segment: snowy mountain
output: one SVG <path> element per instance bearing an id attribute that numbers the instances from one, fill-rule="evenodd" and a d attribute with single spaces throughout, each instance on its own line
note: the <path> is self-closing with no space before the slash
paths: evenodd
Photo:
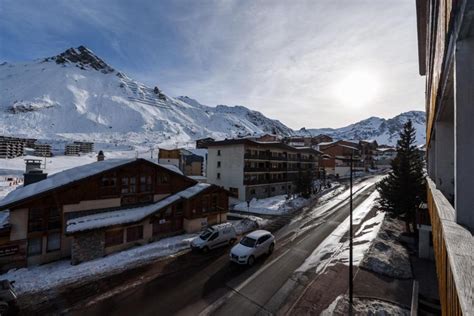
<path id="1" fill-rule="evenodd" d="M 398 138 L 399 133 L 406 122 L 411 119 L 416 131 L 416 140 L 417 144 L 424 144 L 426 141 L 425 125 L 426 119 L 426 114 L 422 111 L 409 111 L 388 119 L 376 117 L 372 117 L 350 125 L 340 128 L 331 128 L 307 129 L 303 128 L 295 133 L 299 135 L 312 135 L 325 134 L 337 139 L 357 140 L 374 139 L 380 144 L 395 145 Z"/>
<path id="2" fill-rule="evenodd" d="M 424 128 L 425 117 L 423 112 L 408 112 L 387 120 L 375 117 L 338 129 L 302 129 L 296 132 L 278 121 L 270 119 L 259 112 L 251 110 L 243 106 L 230 106 L 220 105 L 213 107 L 204 105 L 188 97 L 173 98 L 156 87 L 149 87 L 116 70 L 87 48 L 81 46 L 77 48 L 71 48 L 56 56 L 21 64 L 0 63 L 0 135 L 22 136 L 53 140 L 86 140 L 98 143 L 109 143 L 117 145 L 132 145 L 189 146 L 196 139 L 207 137 L 219 139 L 265 133 L 272 133 L 284 136 L 297 134 L 306 135 L 328 134 L 338 139 L 375 139 L 380 143 L 394 144 L 403 123 L 410 117 L 417 128 L 417 141 L 424 144 L 425 135 Z"/>
<path id="3" fill-rule="evenodd" d="M 228 106 L 220 105 L 216 107 L 205 106 L 187 97 L 174 98 L 161 91 L 158 87 L 152 88 L 130 78 L 125 74 L 116 70 L 88 49 L 82 46 L 76 48 L 71 48 L 56 56 L 21 64 L 0 63 L 0 134 L 51 139 L 68 139 L 135 144 L 185 145 L 198 138 L 207 137 L 221 138 L 267 132 L 288 135 L 294 132 L 278 121 L 267 118 L 259 112 L 250 110 L 242 106 Z"/>

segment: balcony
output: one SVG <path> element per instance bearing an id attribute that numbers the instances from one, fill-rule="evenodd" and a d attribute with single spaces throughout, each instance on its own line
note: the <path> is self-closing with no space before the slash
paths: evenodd
<path id="1" fill-rule="evenodd" d="M 473 283 L 474 239 L 470 232 L 456 222 L 456 213 L 453 207 L 440 191 L 436 187 L 435 183 L 429 178 L 427 178 L 428 194 L 428 207 L 430 214 L 433 237 L 433 244 L 435 255 L 439 289 L 439 293 L 443 315 L 470 315 L 474 309 L 473 302 Z"/>

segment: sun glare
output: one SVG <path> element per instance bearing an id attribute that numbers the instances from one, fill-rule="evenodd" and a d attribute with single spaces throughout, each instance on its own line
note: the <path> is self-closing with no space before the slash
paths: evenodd
<path id="1" fill-rule="evenodd" d="M 335 84 L 334 91 L 335 95 L 340 101 L 343 106 L 354 107 L 363 107 L 375 97 L 379 88 L 379 83 L 377 78 L 371 71 L 357 70 L 350 72 L 340 81 Z"/>

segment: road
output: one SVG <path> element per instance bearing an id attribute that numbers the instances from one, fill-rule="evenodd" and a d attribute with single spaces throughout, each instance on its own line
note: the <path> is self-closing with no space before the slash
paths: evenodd
<path id="1" fill-rule="evenodd" d="M 291 283 L 293 273 L 325 238 L 348 216 L 349 210 L 348 199 L 339 194 L 325 205 L 312 208 L 295 217 L 293 221 L 276 233 L 277 245 L 272 256 L 259 259 L 252 268 L 242 267 L 230 263 L 228 259 L 228 248 L 216 250 L 202 258 L 203 254 L 189 254 L 182 260 L 196 260 L 196 265 L 187 265 L 185 270 L 155 279 L 136 288 L 122 292 L 91 306 L 70 313 L 74 314 L 101 315 L 107 314 L 122 315 L 195 315 L 199 314 L 226 315 L 260 315 L 275 314 L 287 300 L 292 289 Z M 381 178 L 375 177 L 359 182 L 355 187 L 354 207 L 363 202 L 375 189 L 374 183 Z"/>

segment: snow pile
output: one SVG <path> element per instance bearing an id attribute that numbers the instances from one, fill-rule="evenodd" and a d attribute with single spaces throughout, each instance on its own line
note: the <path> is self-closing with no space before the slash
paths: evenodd
<path id="1" fill-rule="evenodd" d="M 355 315 L 385 315 L 406 316 L 410 315 L 410 311 L 399 306 L 391 303 L 379 300 L 374 299 L 358 298 L 354 298 L 353 303 L 353 311 Z M 329 306 L 329 307 L 320 314 L 321 316 L 340 315 L 348 315 L 348 299 L 347 295 L 339 295 Z"/>
<path id="2" fill-rule="evenodd" d="M 7 279 L 11 281 L 15 281 L 15 288 L 18 295 L 44 291 L 74 283 L 79 281 L 84 282 L 89 282 L 97 278 L 118 273 L 144 264 L 149 263 L 158 258 L 171 255 L 180 251 L 188 248 L 191 241 L 197 235 L 191 234 L 187 234 L 160 240 L 152 243 L 116 253 L 103 258 L 82 263 L 74 266 L 70 264 L 70 260 L 63 260 L 39 266 L 11 270 L 4 274 L 0 275 L 0 279 Z"/>
<path id="3" fill-rule="evenodd" d="M 321 273 L 328 266 L 332 266 L 338 263 L 348 264 L 347 255 L 348 257 L 348 245 L 347 234 L 349 230 L 349 218 L 346 218 L 313 252 L 295 272 L 305 272 L 309 270 L 315 270 L 316 273 Z M 376 190 L 362 203 L 353 211 L 353 225 L 362 225 L 354 236 L 354 246 L 353 250 L 354 258 L 353 264 L 357 266 L 362 260 L 372 241 L 376 236 L 383 220 L 385 213 L 379 212 L 373 217 L 364 222 L 362 222 L 375 205 L 375 201 L 379 195 Z"/>
<path id="4" fill-rule="evenodd" d="M 259 214 L 272 215 L 279 215 L 286 214 L 298 208 L 303 206 L 307 203 L 307 199 L 300 197 L 293 198 L 287 199 L 287 195 L 279 195 L 271 197 L 262 199 L 257 199 L 255 198 L 250 201 L 250 205 L 248 208 L 247 202 L 241 202 L 234 206 L 234 210 L 243 212 L 247 212 Z"/>
<path id="5" fill-rule="evenodd" d="M 233 213 L 228 213 L 228 221 L 232 223 L 237 234 L 243 234 L 256 229 L 265 227 L 270 221 L 256 216 L 249 215 L 245 215 Z M 235 219 L 229 219 L 231 218 L 237 218 Z"/>
<path id="6" fill-rule="evenodd" d="M 403 225 L 400 221 L 388 218 L 384 222 L 382 228 L 373 243 L 371 248 L 361 265 L 364 268 L 390 277 L 403 279 L 412 278 L 412 272 L 408 252 L 406 248 L 397 241 L 400 237 L 400 233 L 404 230 Z"/>

